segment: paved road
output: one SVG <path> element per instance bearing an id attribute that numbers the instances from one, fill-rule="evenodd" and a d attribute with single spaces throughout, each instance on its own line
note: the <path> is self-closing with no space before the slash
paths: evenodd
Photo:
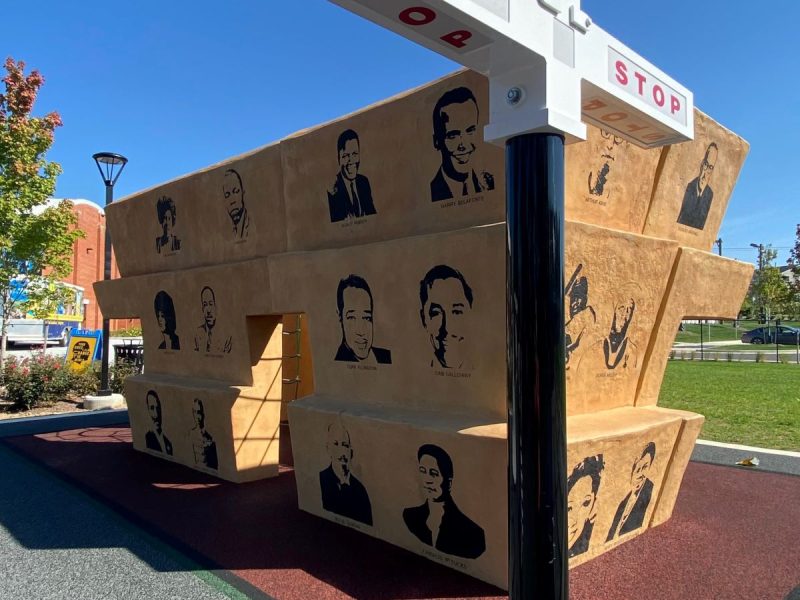
<path id="1" fill-rule="evenodd" d="M 46 471 L 0 445 L 0 587 L 0 598 L 12 598 L 50 600 L 79 598 L 83 600 L 143 598 L 201 600 L 244 599 L 244 595 L 211 573 L 198 568 L 173 550 L 128 523 L 111 511 L 76 489 L 55 478 Z"/>

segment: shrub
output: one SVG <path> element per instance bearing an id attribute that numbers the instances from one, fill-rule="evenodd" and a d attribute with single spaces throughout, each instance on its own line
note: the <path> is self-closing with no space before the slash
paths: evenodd
<path id="1" fill-rule="evenodd" d="M 734 357 L 734 353 L 729 351 L 729 352 L 726 353 L 726 356 L 727 362 L 732 362 Z"/>
<path id="2" fill-rule="evenodd" d="M 676 356 L 676 354 L 675 350 L 671 350 L 669 354 L 669 360 L 675 360 Z"/>
<path id="3" fill-rule="evenodd" d="M 694 351 L 694 350 L 690 352 L 690 360 L 694 361 L 697 357 L 697 351 Z"/>
<path id="4" fill-rule="evenodd" d="M 113 337 L 142 337 L 142 330 L 141 326 L 131 326 L 124 329 L 116 330 L 109 333 Z"/>
<path id="5" fill-rule="evenodd" d="M 124 382 L 127 377 L 138 374 L 139 370 L 133 361 L 122 360 L 118 360 L 110 367 L 109 380 L 110 387 L 113 393 L 124 393 Z"/>
<path id="6" fill-rule="evenodd" d="M 763 363 L 764 361 L 764 356 L 763 352 L 757 352 L 755 358 L 755 362 L 758 363 Z"/>
<path id="7" fill-rule="evenodd" d="M 4 395 L 16 408 L 23 410 L 50 405 L 91 388 L 91 375 L 73 373 L 63 362 L 62 358 L 46 355 L 40 355 L 20 360 L 13 358 L 8 359 L 3 370 L 3 378 L 5 389 Z"/>

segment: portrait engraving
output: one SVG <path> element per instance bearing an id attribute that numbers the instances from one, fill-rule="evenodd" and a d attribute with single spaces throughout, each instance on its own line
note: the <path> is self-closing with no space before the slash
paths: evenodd
<path id="1" fill-rule="evenodd" d="M 326 449 L 330 460 L 329 466 L 320 472 L 319 476 L 322 504 L 325 510 L 370 526 L 373 524 L 370 499 L 365 487 L 352 472 L 352 465 L 354 453 L 349 432 L 340 422 L 334 421 L 328 425 L 327 434 Z"/>
<path id="2" fill-rule="evenodd" d="M 376 214 L 376 210 L 373 202 L 371 186 L 368 178 L 359 172 L 361 160 L 361 149 L 360 140 L 357 133 L 351 129 L 347 129 L 340 134 L 337 141 L 337 153 L 339 169 L 332 187 L 327 191 L 330 221 L 334 223 Z"/>
<path id="3" fill-rule="evenodd" d="M 479 126 L 479 109 L 477 101 L 472 91 L 465 87 L 458 87 L 444 93 L 436 102 L 433 112 L 433 146 L 440 153 L 441 163 L 430 184 L 432 202 L 477 195 L 482 192 L 494 190 L 495 184 L 493 175 L 478 166 L 478 145 L 484 141 Z"/>
<path id="4" fill-rule="evenodd" d="M 451 493 L 454 476 L 453 462 L 448 453 L 440 447 L 432 444 L 425 444 L 420 447 L 417 454 L 419 482 L 421 491 L 425 500 L 421 505 L 403 509 L 403 519 L 409 531 L 423 543 L 436 549 L 443 553 L 463 558 L 474 559 L 482 555 L 486 549 L 484 530 L 463 513 L 456 504 Z"/>
<path id="5" fill-rule="evenodd" d="M 146 395 L 146 399 L 148 410 L 152 423 L 152 429 L 148 430 L 145 437 L 146 447 L 151 450 L 164 453 L 171 456 L 173 453 L 173 448 L 172 444 L 165 434 L 162 427 L 163 422 L 162 411 L 162 405 L 159 396 L 155 390 L 149 390 Z"/>

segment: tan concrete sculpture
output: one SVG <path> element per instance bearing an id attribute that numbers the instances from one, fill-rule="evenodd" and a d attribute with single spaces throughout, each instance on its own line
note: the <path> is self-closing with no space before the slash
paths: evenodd
<path id="1" fill-rule="evenodd" d="M 417 90 L 109 206 L 108 217 L 123 279 L 96 285 L 102 308 L 112 317 L 141 317 L 146 345 L 144 374 L 130 379 L 126 387 L 135 448 L 237 481 L 276 475 L 279 423 L 289 384 L 299 399 L 288 406 L 300 508 L 385 540 L 502 587 L 507 573 L 504 158 L 502 149 L 483 143 L 482 130 L 488 119 L 487 83 L 479 74 L 462 71 Z M 709 253 L 748 147 L 744 141 L 698 112 L 696 141 L 647 152 L 591 126 L 587 142 L 567 147 L 565 326 L 567 362 L 569 553 L 574 566 L 668 519 L 703 418 L 698 415 L 655 406 L 674 333 L 682 317 L 735 317 L 753 268 Z"/>

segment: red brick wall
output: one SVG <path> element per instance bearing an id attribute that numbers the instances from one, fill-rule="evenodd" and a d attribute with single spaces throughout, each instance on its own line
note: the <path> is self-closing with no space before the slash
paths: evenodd
<path id="1" fill-rule="evenodd" d="M 84 288 L 84 299 L 90 301 L 85 306 L 85 316 L 83 327 L 87 329 L 102 329 L 102 315 L 94 293 L 92 284 L 96 281 L 103 279 L 104 266 L 105 217 L 98 206 L 83 200 L 75 202 L 74 210 L 78 218 L 77 227 L 85 233 L 85 238 L 77 240 L 73 248 L 72 274 L 63 280 Z M 110 325 L 112 331 L 139 324 L 137 319 L 112 319 Z M 112 254 L 112 278 L 120 277 L 115 260 Z"/>

